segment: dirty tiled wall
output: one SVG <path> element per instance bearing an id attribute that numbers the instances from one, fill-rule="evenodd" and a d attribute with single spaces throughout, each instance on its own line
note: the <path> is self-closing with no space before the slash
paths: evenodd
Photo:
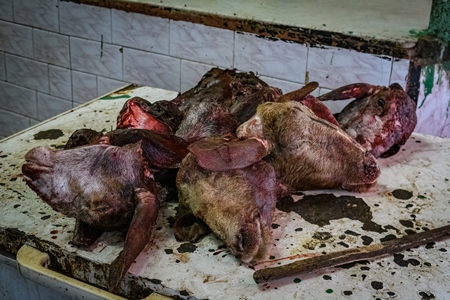
<path id="1" fill-rule="evenodd" d="M 347 83 L 364 82 L 381 85 L 398 82 L 405 87 L 409 61 L 355 52 L 350 50 L 328 47 L 316 47 L 277 40 L 264 39 L 254 35 L 131 13 L 55 0 L 0 0 L 0 138 L 5 137 L 101 95 L 130 82 L 183 92 L 196 84 L 202 75 L 213 66 L 256 72 L 270 84 L 280 87 L 285 92 L 301 87 L 307 79 L 319 81 L 321 88 L 315 93 L 322 93 Z"/>

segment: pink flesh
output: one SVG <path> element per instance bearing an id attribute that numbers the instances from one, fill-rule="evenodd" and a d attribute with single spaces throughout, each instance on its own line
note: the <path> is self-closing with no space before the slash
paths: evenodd
<path id="1" fill-rule="evenodd" d="M 172 134 L 172 131 L 170 127 L 157 119 L 143 109 L 140 104 L 132 100 L 129 100 L 126 110 L 118 120 L 117 128 L 132 128 L 145 129 L 155 131 L 164 134 Z"/>

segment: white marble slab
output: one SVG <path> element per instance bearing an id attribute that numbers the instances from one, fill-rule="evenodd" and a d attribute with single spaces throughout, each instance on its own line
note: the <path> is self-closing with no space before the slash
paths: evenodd
<path id="1" fill-rule="evenodd" d="M 82 104 L 87 102 L 96 97 L 97 97 L 97 80 L 95 75 L 90 74 L 82 72 L 72 71 L 72 100 L 78 104 Z"/>
<path id="2" fill-rule="evenodd" d="M 0 9 L 0 19 L 8 21 L 12 21 L 13 19 L 13 0 L 0 0 L 0 7 L 3 9 Z"/>
<path id="3" fill-rule="evenodd" d="M 1 114 L 0 123 L 0 140 L 20 131 L 24 130 L 30 126 L 29 122 L 29 118 L 19 114 L 0 108 L 0 116 Z M 0 92 L 2 87 L 0 86 Z"/>
<path id="4" fill-rule="evenodd" d="M 43 121 L 69 110 L 72 109 L 72 101 L 63 99 L 46 94 L 37 92 L 38 117 L 38 120 Z"/>

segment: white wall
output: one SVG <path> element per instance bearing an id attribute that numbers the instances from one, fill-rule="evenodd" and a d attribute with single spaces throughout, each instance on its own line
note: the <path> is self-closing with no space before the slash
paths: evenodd
<path id="1" fill-rule="evenodd" d="M 285 92 L 301 87 L 307 79 L 320 81 L 320 94 L 332 88 L 355 82 L 365 82 L 380 85 L 398 82 L 405 87 L 409 61 L 360 53 L 355 51 L 330 47 L 316 47 L 284 41 L 263 39 L 252 34 L 246 34 L 195 24 L 158 18 L 149 16 L 55 0 L 0 0 L 0 138 L 5 137 L 130 82 L 182 92 L 194 86 L 205 72 L 214 66 L 255 72 L 270 84 L 280 87 Z"/>

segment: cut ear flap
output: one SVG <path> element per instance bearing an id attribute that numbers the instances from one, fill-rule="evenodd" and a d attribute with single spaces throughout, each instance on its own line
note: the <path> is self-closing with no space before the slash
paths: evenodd
<path id="1" fill-rule="evenodd" d="M 138 203 L 126 236 L 123 250 L 111 265 L 109 273 L 108 285 L 109 291 L 115 291 L 123 277 L 131 265 L 147 244 L 150 241 L 159 211 L 159 200 L 153 192 L 149 190 L 141 188 L 137 188 L 135 191 L 136 199 Z"/>
<path id="2" fill-rule="evenodd" d="M 243 168 L 251 165 L 257 162 L 269 153 L 263 142 L 257 139 L 247 139 L 230 142 L 225 142 L 201 141 L 191 144 L 187 149 L 196 157 L 198 165 L 203 168 L 212 171 L 224 171 Z"/>
<path id="3" fill-rule="evenodd" d="M 318 82 L 312 81 L 307 84 L 301 88 L 297 90 L 285 94 L 279 98 L 277 102 L 299 101 L 300 101 L 305 97 L 311 93 L 319 86 Z"/>
<path id="4" fill-rule="evenodd" d="M 358 99 L 363 98 L 370 95 L 374 93 L 377 87 L 377 86 L 365 83 L 356 83 L 354 84 L 349 84 L 334 90 L 330 92 L 320 96 L 319 99 L 323 101 L 328 100 L 344 100 L 354 98 Z"/>

